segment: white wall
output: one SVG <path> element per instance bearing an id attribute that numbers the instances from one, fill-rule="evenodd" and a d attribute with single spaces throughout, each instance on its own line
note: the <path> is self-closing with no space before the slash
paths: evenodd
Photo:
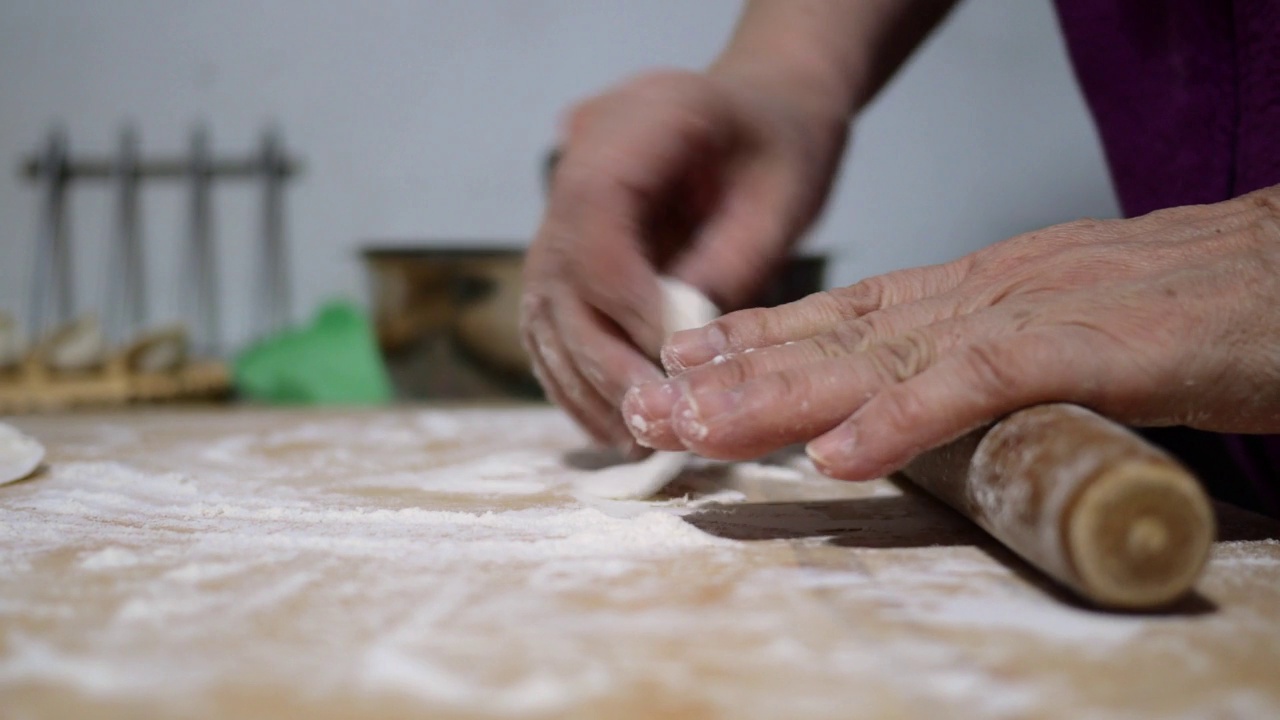
<path id="1" fill-rule="evenodd" d="M 575 98 L 649 65 L 703 65 L 725 39 L 738 8 L 736 0 L 110 0 L 0 0 L 0 307 L 21 311 L 26 304 L 38 195 L 13 172 L 19 158 L 39 146 L 51 120 L 65 122 L 76 150 L 102 152 L 113 148 L 119 121 L 135 118 L 147 153 L 180 151 L 193 120 L 208 118 L 220 153 L 251 148 L 264 121 L 279 121 L 289 145 L 307 160 L 307 173 L 289 194 L 295 309 L 307 309 L 333 295 L 363 297 L 364 281 L 354 250 L 369 238 L 503 239 L 524 242 L 536 225 L 541 203 L 536 168 L 562 109 Z M 1116 210 L 1092 129 L 1069 71 L 1048 0 L 968 0 L 875 106 L 859 126 L 850 164 L 813 241 L 837 255 L 837 283 L 898 267 L 947 259 L 1018 231 L 1083 215 L 1114 215 Z M 243 338 L 249 309 L 246 286 L 256 195 L 243 188 L 218 193 L 218 233 L 223 246 L 225 335 Z M 177 186 L 145 195 L 155 316 L 173 315 L 175 247 L 183 228 L 184 194 Z M 76 194 L 81 305 L 96 305 L 102 296 L 101 246 L 109 224 L 109 194 L 105 187 Z"/>

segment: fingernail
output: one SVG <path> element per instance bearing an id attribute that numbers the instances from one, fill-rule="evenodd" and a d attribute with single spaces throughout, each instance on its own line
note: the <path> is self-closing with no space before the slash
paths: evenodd
<path id="1" fill-rule="evenodd" d="M 654 443 L 646 435 L 636 434 L 635 437 L 636 442 L 639 447 L 650 449 L 656 449 Z M 655 429 L 652 425 L 649 429 L 651 430 Z"/>
<path id="2" fill-rule="evenodd" d="M 643 430 L 639 423 L 633 422 L 632 418 L 635 417 L 647 423 L 668 418 L 681 394 L 676 382 L 658 381 L 633 386 L 625 395 L 621 406 L 627 422 L 635 428 Z"/>
<path id="3" fill-rule="evenodd" d="M 664 368 L 670 373 L 674 374 L 710 361 L 727 349 L 727 338 L 715 323 L 704 327 L 675 333 L 668 339 L 661 352 L 661 358 Z"/>
<path id="4" fill-rule="evenodd" d="M 742 405 L 742 392 L 739 388 L 725 390 L 710 390 L 695 394 L 689 394 L 688 403 L 693 416 L 697 419 L 706 422 L 722 416 L 739 413 Z"/>
<path id="5" fill-rule="evenodd" d="M 808 443 L 805 448 L 806 453 L 819 469 L 830 468 L 848 460 L 852 455 L 855 447 L 856 433 L 854 428 L 845 426 L 838 428 Z"/>
<path id="6" fill-rule="evenodd" d="M 688 397 L 682 403 L 678 403 L 671 421 L 671 426 L 676 435 L 684 442 L 705 440 L 710 432 L 706 424 L 699 419 L 690 405 Z"/>

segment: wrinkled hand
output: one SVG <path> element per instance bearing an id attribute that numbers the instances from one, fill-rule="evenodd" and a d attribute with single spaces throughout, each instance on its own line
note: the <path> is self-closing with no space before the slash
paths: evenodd
<path id="1" fill-rule="evenodd" d="M 712 457 L 731 459 L 754 457 L 794 442 L 808 442 L 807 451 L 823 473 L 847 479 L 870 479 L 900 468 L 916 455 L 1017 409 L 1054 400 L 1078 403 L 1120 421 L 1138 425 L 1182 424 L 1211 431 L 1280 432 L 1280 185 L 1220 204 L 1170 209 L 1131 220 L 1073 222 L 1013 238 L 947 264 L 894 272 L 771 310 L 753 309 L 730 314 L 701 329 L 674 334 L 661 354 L 674 379 L 633 388 L 623 404 L 624 416 L 642 418 L 631 427 L 643 443 L 666 450 L 684 447 Z"/>
<path id="2" fill-rule="evenodd" d="M 576 107 L 570 115 L 545 217 L 527 256 L 521 323 L 523 340 L 543 388 L 597 440 L 635 454 L 637 449 L 619 414 L 619 405 L 628 387 L 663 377 L 655 361 L 664 338 L 657 273 L 670 274 L 702 290 L 722 307 L 738 306 L 750 296 L 816 213 L 825 196 L 848 129 L 842 114 L 816 104 L 812 93 L 740 74 L 667 72 L 644 76 Z"/>

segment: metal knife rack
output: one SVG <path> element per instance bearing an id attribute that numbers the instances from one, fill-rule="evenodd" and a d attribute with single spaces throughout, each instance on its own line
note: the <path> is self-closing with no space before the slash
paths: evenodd
<path id="1" fill-rule="evenodd" d="M 143 186 L 155 182 L 186 182 L 189 188 L 188 230 L 179 273 L 184 295 L 180 310 L 191 331 L 193 349 L 201 355 L 215 354 L 221 346 L 218 280 L 213 222 L 213 186 L 226 181 L 259 182 L 262 194 L 259 241 L 255 260 L 253 336 L 258 338 L 279 330 L 288 322 L 290 289 L 285 234 L 284 190 L 288 181 L 300 172 L 301 162 L 287 154 L 280 131 L 271 127 L 264 132 L 256 152 L 244 156 L 219 158 L 212 155 L 208 130 L 201 125 L 191 132 L 187 157 L 142 157 L 137 129 L 126 125 L 121 131 L 116 157 L 72 156 L 66 130 L 52 129 L 42 151 L 21 163 L 20 174 L 43 189 L 27 330 L 37 340 L 72 321 L 75 312 L 73 252 L 67 202 L 73 183 L 103 181 L 116 184 L 117 200 L 108 264 L 109 277 L 103 319 L 108 338 L 121 343 L 147 326 L 147 298 L 140 207 Z"/>
<path id="2" fill-rule="evenodd" d="M 119 405 L 138 402 L 195 401 L 224 397 L 231 388 L 230 370 L 218 357 L 221 346 L 213 199 L 214 184 L 234 180 L 260 183 L 262 200 L 253 292 L 253 331 L 258 338 L 281 329 L 289 319 L 284 194 L 287 181 L 298 174 L 301 163 L 287 154 L 278 130 L 265 131 L 255 154 L 218 159 L 211 152 L 208 130 L 201 126 L 192 131 L 187 157 L 144 157 L 136 128 L 123 127 L 115 157 L 72 156 L 65 130 L 52 129 L 42 151 L 21 163 L 20 174 L 43 188 L 26 338 L 21 337 L 11 319 L 0 312 L 0 415 L 92 405 Z M 148 328 L 145 256 L 142 234 L 141 198 L 144 187 L 158 181 L 187 183 L 189 193 L 187 231 L 178 271 L 182 289 L 180 325 L 164 328 Z M 105 272 L 109 273 L 102 307 L 77 319 L 69 201 L 72 185 L 85 181 L 112 182 L 116 199 Z"/>

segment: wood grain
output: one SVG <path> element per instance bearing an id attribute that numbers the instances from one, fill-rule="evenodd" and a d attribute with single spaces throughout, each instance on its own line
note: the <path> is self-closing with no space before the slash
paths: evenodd
<path id="1" fill-rule="evenodd" d="M 1233 508 L 1218 507 L 1221 536 L 1194 593 L 1158 615 L 1101 612 L 1083 607 L 983 531 L 919 489 L 883 480 L 855 485 L 823 479 L 786 457 L 751 465 L 707 465 L 691 469 L 654 502 L 588 502 L 571 491 L 584 466 L 581 437 L 557 411 L 537 407 L 360 411 L 168 410 L 16 418 L 12 422 L 48 445 L 47 468 L 32 478 L 0 490 L 0 715 L 16 717 L 600 718 L 1277 717 L 1280 708 L 1280 524 Z"/>
<path id="2" fill-rule="evenodd" d="M 905 471 L 907 476 L 983 528 L 1023 558 L 1086 600 L 1103 606 L 1131 609 L 1152 609 L 1170 604 L 1189 592 L 1202 570 L 1214 536 L 1214 520 L 1208 498 L 1193 475 L 1170 456 L 1122 426 L 1078 406 L 1055 404 L 1026 409 L 916 459 Z"/>

